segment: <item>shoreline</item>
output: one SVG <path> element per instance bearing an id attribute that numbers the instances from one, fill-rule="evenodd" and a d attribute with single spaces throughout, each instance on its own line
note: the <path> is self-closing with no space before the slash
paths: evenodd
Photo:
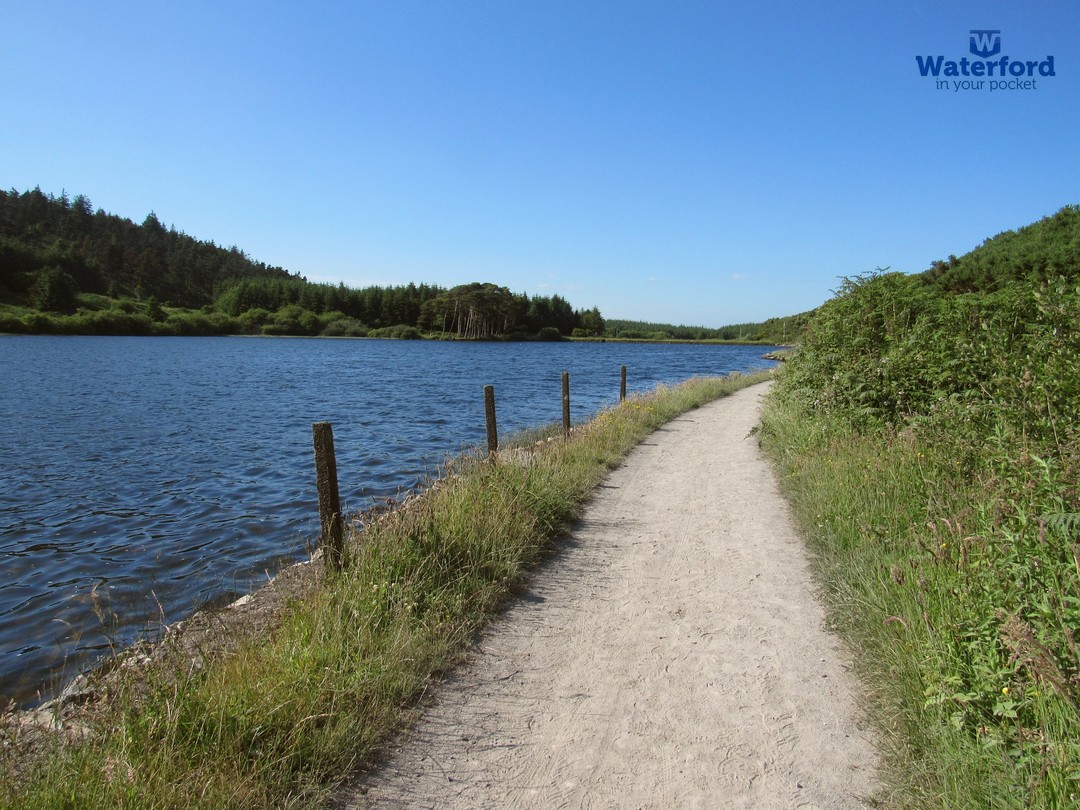
<path id="1" fill-rule="evenodd" d="M 15 722 L 12 714 L 7 715 L 5 726 L 9 755 L 14 755 L 14 749 L 51 751 L 59 730 L 71 744 L 72 756 L 78 751 L 87 751 L 84 741 L 93 740 L 105 749 L 93 756 L 116 756 L 107 752 L 111 739 L 122 740 L 134 729 L 123 730 L 129 722 L 139 724 L 144 704 L 152 717 L 156 713 L 153 707 L 166 695 L 192 694 L 180 704 L 184 705 L 207 689 L 211 690 L 197 700 L 231 701 L 228 690 L 239 689 L 246 695 L 251 676 L 243 676 L 237 683 L 219 681 L 238 667 L 245 667 L 249 658 L 271 668 L 260 678 L 270 676 L 279 665 L 286 668 L 280 675 L 292 677 L 288 670 L 301 661 L 295 653 L 279 654 L 273 650 L 293 644 L 288 640 L 297 629 L 297 622 L 307 615 L 323 617 L 326 608 L 335 609 L 340 605 L 356 604 L 354 595 L 343 600 L 328 593 L 341 587 L 352 588 L 351 580 L 354 575 L 328 577 L 319 575 L 321 564 L 317 558 L 311 563 L 305 563 L 286 569 L 275 578 L 271 585 L 237 601 L 231 607 L 210 613 L 200 614 L 185 622 L 170 626 L 162 640 L 156 645 L 138 645 L 130 649 L 114 663 L 93 688 L 87 688 L 86 682 L 70 685 L 63 699 L 38 709 L 35 716 L 26 722 Z M 768 372 L 747 378 L 736 374 L 731 379 L 694 380 L 672 389 L 663 388 L 644 398 L 632 398 L 623 405 L 604 412 L 591 422 L 575 430 L 570 441 L 541 442 L 542 447 L 530 446 L 505 457 L 515 458 L 515 462 L 492 466 L 477 460 L 466 464 L 469 471 L 463 475 L 456 467 L 408 505 L 391 512 L 365 527 L 364 542 L 354 552 L 362 555 L 381 554 L 384 541 L 379 539 L 382 535 L 399 531 L 398 526 L 409 525 L 413 520 L 427 521 L 436 515 L 430 511 L 437 502 L 449 505 L 457 502 L 459 491 L 477 487 L 489 496 L 499 492 L 501 485 L 492 490 L 486 479 L 493 475 L 510 483 L 522 478 L 548 482 L 549 470 L 562 469 L 560 459 L 579 458 L 587 463 L 579 472 L 573 472 L 573 480 L 583 473 L 590 482 L 599 481 L 599 472 L 607 465 L 616 465 L 625 449 L 618 449 L 629 439 L 633 444 L 670 418 L 668 408 L 684 409 L 697 407 L 692 401 L 709 390 L 725 391 L 768 377 Z M 501 574 L 491 584 L 493 591 L 484 585 L 477 606 L 481 612 L 467 619 L 448 637 L 441 631 L 429 641 L 436 642 L 436 652 L 453 640 L 454 644 L 465 642 L 471 637 L 471 627 L 501 603 L 505 589 L 513 579 L 504 581 Z M 264 611 L 262 624 L 251 622 L 248 633 L 235 631 L 236 623 L 222 618 L 249 617 L 255 612 L 251 606 L 274 592 L 281 593 L 278 605 L 288 605 L 288 611 Z M 412 683 L 416 677 L 416 687 L 407 687 L 407 693 L 420 686 L 429 677 L 430 667 L 440 670 L 447 663 L 422 663 L 427 659 L 422 656 L 414 664 L 420 668 L 403 683 Z M 562 518 L 550 523 L 551 518 L 546 518 L 541 525 L 535 525 L 531 531 L 541 532 L 530 543 L 545 544 L 562 523 Z M 320 583 L 319 587 L 304 586 L 305 599 L 294 598 L 299 591 L 289 594 L 283 587 L 289 576 L 288 572 L 297 572 L 296 582 Z M 162 767 L 170 769 L 181 765 L 197 752 L 190 751 L 177 761 L 178 754 L 164 754 L 155 766 L 144 765 L 142 769 Z M 568 478 L 565 484 L 580 494 L 558 510 L 569 508 L 580 498 L 587 498 L 593 490 L 593 484 L 582 490 Z M 221 650 L 212 650 L 210 656 L 204 656 L 210 635 L 221 633 L 227 644 Z M 525 539 L 512 523 L 500 528 L 507 539 L 517 543 Z M 460 503 L 468 508 L 464 514 L 472 515 L 469 519 L 487 519 L 474 512 L 475 496 L 469 495 Z M 273 687 L 266 686 L 250 697 L 258 701 L 273 700 Z M 410 654 L 394 654 L 392 658 L 396 666 L 413 666 Z M 385 696 L 395 707 L 393 714 L 410 711 L 392 693 Z M 342 716 L 336 719 L 347 724 L 358 722 L 371 731 L 363 717 Z M 351 746 L 349 750 L 338 751 L 333 757 L 344 757 L 347 763 L 360 751 Z M 623 422 L 636 424 L 634 437 L 624 435 L 618 427 Z M 324 687 L 306 675 L 301 682 L 318 692 Z M 167 745 L 188 745 L 171 734 L 160 743 Z M 391 540 L 386 552 L 400 553 L 399 541 Z M 538 552 L 522 547 L 524 564 Z M 96 790 L 111 791 L 109 784 L 95 781 Z M 274 780 L 283 778 L 282 772 L 257 777 Z M 598 458 L 595 449 L 590 449 L 596 441 L 605 449 Z M 68 755 L 63 754 L 54 766 L 63 769 Z M 347 665 L 341 674 L 351 679 L 354 669 Z M 163 776 L 164 785 L 176 786 L 175 778 Z M 377 601 L 363 609 L 384 610 Z M 434 592 L 417 582 L 423 593 L 433 597 Z M 17 759 L 19 768 L 28 767 L 29 759 Z M 449 649 L 438 656 L 449 655 L 452 661 L 458 654 Z M 442 550 L 456 560 L 452 546 Z M 205 754 L 214 759 L 217 744 Z M 199 717 L 205 717 L 205 709 L 194 709 Z M 476 540 L 469 531 L 461 540 Z M 526 513 L 519 516 L 529 521 L 535 520 Z M 320 734 L 319 729 L 312 728 L 304 732 Z M 286 694 L 292 694 L 296 686 L 288 686 Z M 455 574 L 447 584 L 455 584 L 458 578 Z M 665 403 L 661 411 L 652 403 Z M 263 640 L 267 629 L 271 630 L 268 640 Z M 362 567 L 356 574 L 368 576 Z M 259 722 L 256 715 L 246 722 Z M 175 706 L 166 717 L 174 717 Z M 422 637 L 426 632 L 423 627 L 419 627 Z M 200 657 L 192 656 L 192 650 L 198 652 Z M 334 758 L 322 763 L 327 767 Z M 562 486 L 556 478 L 550 482 Z M 342 627 L 348 635 L 354 631 Z M 431 643 L 418 638 L 417 643 Z M 390 723 L 395 728 L 400 719 Z M 66 782 L 71 777 L 57 777 Z M 566 476 L 573 471 L 566 467 Z M 317 789 L 312 785 L 304 791 Z M 370 595 L 370 590 L 361 590 L 365 594 Z M 294 728 L 290 722 L 284 728 Z M 263 694 L 268 687 L 271 693 Z M 157 756 L 148 750 L 147 755 Z M 370 576 L 380 576 L 376 571 Z"/>

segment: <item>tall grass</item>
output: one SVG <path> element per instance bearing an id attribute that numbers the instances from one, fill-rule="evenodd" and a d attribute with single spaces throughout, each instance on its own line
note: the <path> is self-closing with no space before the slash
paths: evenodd
<path id="1" fill-rule="evenodd" d="M 780 375 L 763 417 L 762 436 L 814 551 L 838 626 L 852 638 L 872 693 L 870 701 L 887 747 L 889 807 L 1080 807 L 1080 525 L 1077 475 L 1080 445 L 1075 418 L 1080 404 L 1080 339 L 1070 326 L 1080 289 L 1062 282 L 1053 287 L 1019 286 L 980 297 L 937 299 L 915 280 L 889 275 L 849 282 L 811 323 L 807 340 Z"/>
<path id="2" fill-rule="evenodd" d="M 94 720 L 86 744 L 61 746 L 29 767 L 6 759 L 0 799 L 5 806 L 24 808 L 83 807 L 311 807 L 411 717 L 433 674 L 453 664 L 527 569 L 537 561 L 577 515 L 597 483 L 648 433 L 681 413 L 769 376 L 761 374 L 727 379 L 701 379 L 625 401 L 562 438 L 561 430 L 529 435 L 491 461 L 478 456 L 455 459 L 426 494 L 371 523 L 349 543 L 343 572 L 326 574 L 316 593 L 289 606 L 273 634 L 190 673 L 157 673 L 147 682 L 121 682 L 110 711 Z"/>

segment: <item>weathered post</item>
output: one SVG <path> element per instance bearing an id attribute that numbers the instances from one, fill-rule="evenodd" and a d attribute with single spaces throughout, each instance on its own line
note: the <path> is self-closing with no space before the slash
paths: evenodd
<path id="1" fill-rule="evenodd" d="M 498 449 L 494 387 L 493 385 L 485 385 L 484 390 L 487 436 L 489 456 L 494 457 Z"/>
<path id="2" fill-rule="evenodd" d="M 343 530 L 332 428 L 330 422 L 317 422 L 312 424 L 317 486 L 318 491 L 321 531 L 321 542 L 328 566 L 340 570 L 343 563 Z"/>
<path id="3" fill-rule="evenodd" d="M 621 376 L 619 400 L 621 402 L 626 399 L 626 391 L 627 369 L 624 364 L 621 368 Z"/>
<path id="4" fill-rule="evenodd" d="M 562 413 L 564 433 L 564 437 L 569 435 L 570 429 L 570 400 L 569 377 L 569 372 L 562 372 Z"/>

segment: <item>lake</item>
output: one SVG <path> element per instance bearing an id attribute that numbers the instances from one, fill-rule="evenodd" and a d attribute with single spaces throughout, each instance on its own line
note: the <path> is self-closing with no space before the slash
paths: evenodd
<path id="1" fill-rule="evenodd" d="M 319 531 L 310 423 L 332 421 L 343 508 L 358 511 L 421 484 L 451 454 L 486 445 L 483 386 L 494 384 L 500 435 L 561 420 L 561 374 L 570 372 L 572 421 L 580 422 L 618 400 L 620 365 L 628 366 L 628 392 L 643 392 L 692 377 L 774 367 L 761 356 L 772 347 L 603 343 L 488 343 L 270 338 L 184 338 L 0 336 L 0 701 L 32 706 L 113 648 L 125 646 L 141 634 L 254 589 L 283 564 L 308 557 Z"/>

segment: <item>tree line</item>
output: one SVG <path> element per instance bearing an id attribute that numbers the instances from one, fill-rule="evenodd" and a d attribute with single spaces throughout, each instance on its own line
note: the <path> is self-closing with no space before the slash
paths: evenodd
<path id="1" fill-rule="evenodd" d="M 475 282 L 450 288 L 426 284 L 356 288 L 311 282 L 299 274 L 254 260 L 239 248 L 199 240 L 161 222 L 153 211 L 140 224 L 95 208 L 87 196 L 49 195 L 37 188 L 24 192 L 0 190 L 0 332 L 99 334 L 241 334 L 416 337 L 426 334 L 465 339 L 586 337 L 661 340 L 736 340 L 784 343 L 795 341 L 808 314 L 714 328 L 605 319 L 598 308 L 576 309 L 562 296 L 529 296 L 492 283 Z"/>
<path id="2" fill-rule="evenodd" d="M 811 312 L 794 315 L 770 318 L 763 322 L 752 322 L 728 325 L 717 328 L 680 325 L 619 319 L 606 319 L 607 337 L 635 340 L 737 341 L 788 344 L 796 341 Z"/>
<path id="3" fill-rule="evenodd" d="M 152 211 L 140 225 L 93 207 L 87 196 L 50 195 L 38 188 L 25 192 L 0 190 L 0 331 L 130 334 L 227 334 L 236 333 L 416 337 L 426 332 L 472 340 L 508 336 L 602 336 L 605 322 L 598 309 L 577 310 L 562 296 L 528 296 L 491 283 L 472 283 L 448 289 L 435 285 L 372 286 L 360 289 L 310 282 L 301 275 L 254 260 L 238 248 L 201 241 L 164 225 Z"/>
<path id="4" fill-rule="evenodd" d="M 57 312 L 73 312 L 77 302 L 64 294 L 68 287 L 76 293 L 100 294 L 112 298 L 154 299 L 176 307 L 197 308 L 212 303 L 217 285 L 235 277 L 290 279 L 288 271 L 253 260 L 235 246 L 226 248 L 188 236 L 172 227 L 166 228 L 152 211 L 139 226 L 127 219 L 94 209 L 88 197 L 80 194 L 71 199 L 65 192 L 56 197 L 37 188 L 23 193 L 0 190 L 0 302 L 34 304 L 43 276 L 48 276 L 58 292 L 50 302 L 64 307 Z"/>

